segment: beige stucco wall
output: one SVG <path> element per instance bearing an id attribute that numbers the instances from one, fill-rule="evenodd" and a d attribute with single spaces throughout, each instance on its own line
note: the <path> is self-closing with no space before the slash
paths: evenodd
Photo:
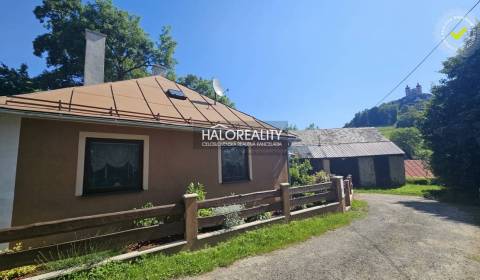
<path id="1" fill-rule="evenodd" d="M 405 183 L 405 174 L 404 157 L 400 155 L 401 156 L 389 156 L 389 160 L 390 176 L 392 184 L 393 185 L 404 185 Z"/>
<path id="2" fill-rule="evenodd" d="M 286 149 L 272 153 L 258 153 L 258 148 L 253 148 L 251 153 L 253 178 L 249 181 L 235 183 L 221 184 L 218 179 L 218 148 L 194 148 L 193 131 L 184 131 L 81 123 L 31 119 L 22 119 L 13 210 L 12 226 L 51 220 L 138 208 L 148 202 L 158 205 L 179 202 L 189 182 L 202 182 L 206 187 L 207 197 L 223 196 L 272 189 L 281 183 L 288 182 Z M 149 136 L 149 155 L 148 190 L 128 193 L 114 193 L 85 196 L 75 196 L 75 188 L 79 135 L 80 131 L 145 135 Z"/>
<path id="3" fill-rule="evenodd" d="M 358 157 L 359 178 L 359 182 L 360 186 L 375 186 L 376 184 L 376 179 L 374 161 L 373 157 L 360 157 L 359 159 Z"/>

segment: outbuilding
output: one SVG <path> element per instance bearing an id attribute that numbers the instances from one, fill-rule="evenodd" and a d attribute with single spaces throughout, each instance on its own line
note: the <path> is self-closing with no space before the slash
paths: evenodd
<path id="1" fill-rule="evenodd" d="M 376 128 L 370 127 L 365 128 L 352 128 L 318 129 L 294 131 L 301 141 L 292 143 L 290 151 L 296 157 L 310 161 L 314 172 L 322 170 L 332 174 L 347 176 L 352 174 L 354 186 L 370 187 L 375 186 L 382 187 L 403 185 L 405 181 L 404 153 L 400 148 L 380 134 Z"/>

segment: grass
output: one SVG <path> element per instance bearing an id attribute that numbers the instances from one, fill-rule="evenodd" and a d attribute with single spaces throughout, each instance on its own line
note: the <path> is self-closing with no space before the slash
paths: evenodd
<path id="1" fill-rule="evenodd" d="M 376 193 L 385 194 L 402 195 L 417 196 L 431 198 L 433 194 L 443 190 L 444 187 L 437 185 L 423 185 L 411 184 L 407 184 L 401 187 L 393 188 L 355 188 L 354 191 L 360 193 Z"/>
<path id="2" fill-rule="evenodd" d="M 317 236 L 329 231 L 349 224 L 354 220 L 365 216 L 367 211 L 367 203 L 362 201 L 353 201 L 351 212 L 343 213 L 333 213 L 298 221 L 294 221 L 287 224 L 278 224 L 244 233 L 215 246 L 192 252 L 183 252 L 169 256 L 161 254 L 151 255 L 129 262 L 113 262 L 103 266 L 95 268 L 89 271 L 81 272 L 67 276 L 68 279 L 169 279 L 177 277 L 196 275 L 210 271 L 218 267 L 225 267 L 242 258 L 267 253 L 285 247 L 289 245 L 307 240 L 313 236 Z"/>
<path id="3" fill-rule="evenodd" d="M 91 253 L 85 255 L 79 254 L 73 254 L 62 257 L 58 260 L 54 261 L 40 260 L 42 269 L 46 271 L 53 271 L 73 267 L 81 265 L 89 266 L 121 253 L 119 250 L 109 250 L 107 251 L 96 252 L 92 251 Z"/>
<path id="4" fill-rule="evenodd" d="M 59 253 L 59 260 L 51 261 L 46 257 L 38 257 L 36 261 L 39 264 L 23 266 L 7 270 L 0 271 L 0 280 L 4 280 L 19 279 L 19 278 L 37 273 L 41 274 L 46 272 L 53 271 L 79 266 L 81 265 L 88 266 L 95 264 L 113 256 L 117 255 L 121 253 L 119 250 L 112 250 L 97 252 L 94 247 L 89 248 L 90 253 L 86 254 L 82 254 L 82 253 L 72 249 L 65 253 Z"/>

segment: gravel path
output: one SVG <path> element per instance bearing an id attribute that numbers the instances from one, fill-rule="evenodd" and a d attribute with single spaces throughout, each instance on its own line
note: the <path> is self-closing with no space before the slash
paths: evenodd
<path id="1" fill-rule="evenodd" d="M 220 268 L 214 271 L 192 279 L 263 279 L 404 279 L 480 279 L 480 227 L 475 225 L 472 215 L 446 204 L 414 197 L 372 194 L 363 194 L 359 197 L 369 202 L 369 214 L 367 218 L 356 221 L 351 225 L 311 239 L 303 243 L 267 254 L 241 260 L 226 268 Z"/>

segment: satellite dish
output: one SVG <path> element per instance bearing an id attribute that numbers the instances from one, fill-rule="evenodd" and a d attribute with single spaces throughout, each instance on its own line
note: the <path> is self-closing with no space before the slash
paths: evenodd
<path id="1" fill-rule="evenodd" d="M 216 95 L 220 96 L 224 96 L 224 94 L 225 90 L 222 87 L 219 80 L 215 78 L 212 81 L 213 88 L 215 92 Z"/>

